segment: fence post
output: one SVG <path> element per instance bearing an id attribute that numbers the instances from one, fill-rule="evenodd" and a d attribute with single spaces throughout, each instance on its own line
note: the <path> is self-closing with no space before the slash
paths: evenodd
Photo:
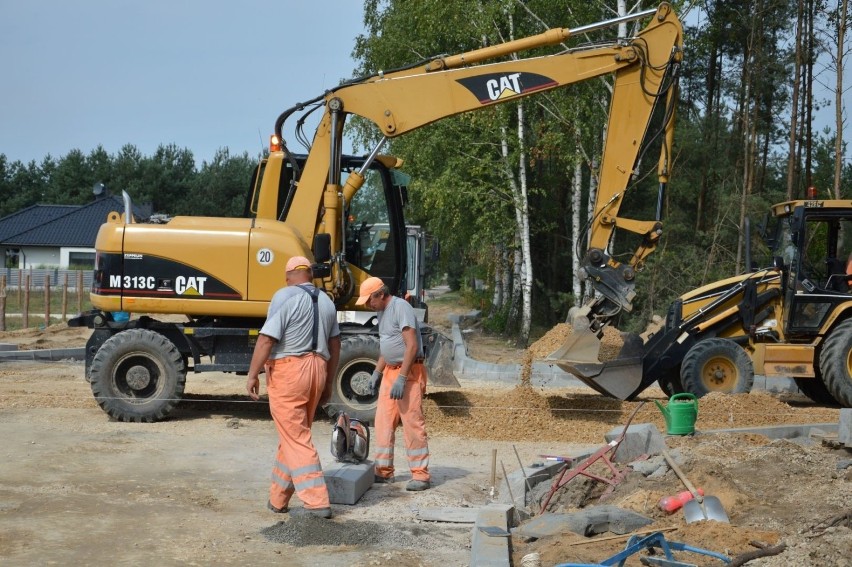
<path id="1" fill-rule="evenodd" d="M 26 273 L 24 276 L 25 280 L 24 285 L 24 300 L 22 304 L 22 328 L 25 329 L 29 328 L 29 310 L 30 288 L 30 274 Z"/>
<path id="2" fill-rule="evenodd" d="M 83 274 L 82 270 L 77 270 L 77 309 L 78 313 L 82 313 L 82 308 L 83 286 Z"/>
<path id="3" fill-rule="evenodd" d="M 6 313 L 6 284 L 7 282 L 5 275 L 0 276 L 0 331 L 6 331 L 6 323 L 5 319 Z"/>
<path id="4" fill-rule="evenodd" d="M 61 308 L 62 312 L 62 320 L 64 323 L 67 319 L 67 310 L 68 288 L 68 274 L 69 273 L 65 272 L 63 281 L 62 290 L 62 304 Z"/>
<path id="5" fill-rule="evenodd" d="M 51 319 L 50 321 L 50 296 L 51 298 L 50 288 L 51 276 L 47 273 L 45 273 L 44 278 L 44 291 L 45 313 L 45 330 L 50 326 Z"/>
<path id="6" fill-rule="evenodd" d="M 22 294 L 21 296 L 23 281 L 23 273 L 21 269 L 18 269 L 18 282 L 17 291 L 18 305 L 21 306 L 22 304 Z"/>

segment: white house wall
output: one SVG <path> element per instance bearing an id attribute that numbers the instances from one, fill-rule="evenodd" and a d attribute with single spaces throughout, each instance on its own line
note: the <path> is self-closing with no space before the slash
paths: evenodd
<path id="1" fill-rule="evenodd" d="M 21 253 L 19 261 L 19 268 L 25 269 L 43 267 L 59 267 L 61 257 L 59 248 L 35 247 L 20 247 Z"/>

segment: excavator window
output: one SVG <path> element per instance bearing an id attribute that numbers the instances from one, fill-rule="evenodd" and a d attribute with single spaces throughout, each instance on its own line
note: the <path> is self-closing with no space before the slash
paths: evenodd
<path id="1" fill-rule="evenodd" d="M 382 278 L 392 278 L 396 276 L 398 238 L 390 227 L 387 208 L 382 181 L 379 173 L 370 171 L 364 185 L 353 198 L 347 216 L 347 257 L 350 262 L 374 276 Z"/>

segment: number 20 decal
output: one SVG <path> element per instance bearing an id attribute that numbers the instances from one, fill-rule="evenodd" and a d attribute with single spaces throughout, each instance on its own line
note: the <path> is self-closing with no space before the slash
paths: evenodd
<path id="1" fill-rule="evenodd" d="M 269 265 L 273 262 L 274 258 L 274 253 L 269 248 L 263 248 L 257 251 L 257 261 L 259 264 L 264 266 Z"/>

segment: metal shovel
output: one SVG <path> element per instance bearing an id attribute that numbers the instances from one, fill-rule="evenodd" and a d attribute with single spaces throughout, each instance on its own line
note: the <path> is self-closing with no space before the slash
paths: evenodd
<path id="1" fill-rule="evenodd" d="M 693 499 L 685 503 L 683 506 L 684 517 L 687 524 L 705 520 L 713 520 L 726 523 L 730 523 L 729 518 L 720 500 L 714 496 L 703 496 L 697 492 L 694 486 L 688 479 L 666 449 L 662 449 L 662 453 L 667 462 L 672 469 L 692 495 Z"/>

